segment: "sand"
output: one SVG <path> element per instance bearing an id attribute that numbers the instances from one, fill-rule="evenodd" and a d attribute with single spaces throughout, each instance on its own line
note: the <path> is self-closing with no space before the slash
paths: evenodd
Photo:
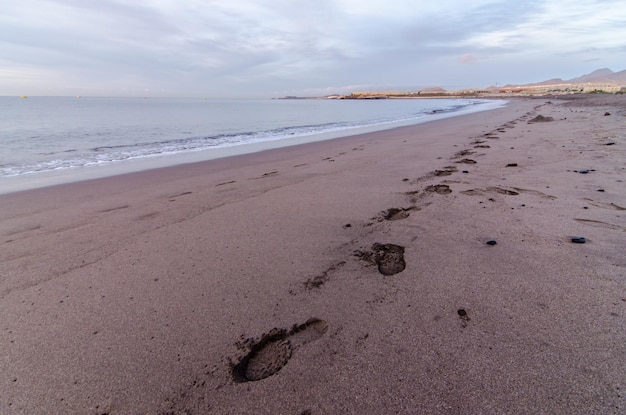
<path id="1" fill-rule="evenodd" d="M 625 99 L 616 95 L 592 98 L 513 100 L 506 108 L 397 129 L 241 156 L 0 196 L 0 413 L 5 414 L 480 414 L 617 414 L 626 412 L 626 170 Z M 585 243 L 572 243 L 574 237 L 585 237 Z M 543 122 L 528 122 L 541 114 Z"/>

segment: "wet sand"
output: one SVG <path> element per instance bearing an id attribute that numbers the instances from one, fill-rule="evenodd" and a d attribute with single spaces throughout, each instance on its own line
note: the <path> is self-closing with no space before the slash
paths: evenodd
<path id="1" fill-rule="evenodd" d="M 619 95 L 566 100 L 514 100 L 505 108 L 413 126 L 229 158 L 0 196 L 0 414 L 328 414 L 401 413 L 454 414 L 623 413 L 626 409 L 626 186 L 626 100 Z"/>

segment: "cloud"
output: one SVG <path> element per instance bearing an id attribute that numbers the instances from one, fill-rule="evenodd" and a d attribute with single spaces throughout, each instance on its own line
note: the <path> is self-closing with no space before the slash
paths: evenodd
<path id="1" fill-rule="evenodd" d="M 621 0 L 497 0 L 417 2 L 410 0 L 320 0 L 313 2 L 286 0 L 232 0 L 227 2 L 212 0 L 139 0 L 132 2 L 117 0 L 4 0 L 0 5 L 0 44 L 3 69 L 12 71 L 12 81 L 0 78 L 0 94 L 15 93 L 18 89 L 53 82 L 59 85 L 57 93 L 64 94 L 62 85 L 113 94 L 146 89 L 176 95 L 279 95 L 284 91 L 325 89 L 328 84 L 347 89 L 348 85 L 438 85 L 475 86 L 491 82 L 494 71 L 506 72 L 510 82 L 520 82 L 531 76 L 545 77 L 564 76 L 559 70 L 576 70 L 573 76 L 595 69 L 592 65 L 623 68 L 615 52 L 624 50 L 626 43 L 626 7 Z"/>

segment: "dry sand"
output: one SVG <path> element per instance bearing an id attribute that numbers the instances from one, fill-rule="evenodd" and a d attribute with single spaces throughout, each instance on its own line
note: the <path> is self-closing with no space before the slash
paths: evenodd
<path id="1" fill-rule="evenodd" d="M 0 414 L 9 414 L 557 414 L 626 413 L 626 167 L 625 98 L 612 96 L 570 101 L 523 100 L 511 102 L 507 108 L 398 129 L 219 160 L 0 196 Z M 586 237 L 586 244 L 572 243 L 572 237 Z M 528 123 L 540 114 L 545 122 Z"/>

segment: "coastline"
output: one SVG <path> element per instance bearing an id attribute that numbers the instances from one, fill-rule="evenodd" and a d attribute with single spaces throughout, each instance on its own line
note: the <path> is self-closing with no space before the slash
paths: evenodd
<path id="1" fill-rule="evenodd" d="M 618 413 L 625 409 L 626 280 L 623 250 L 626 227 L 623 154 L 624 98 L 601 102 L 586 101 L 512 100 L 507 107 L 428 123 L 220 159 L 1 195 L 0 228 L 3 258 L 0 264 L 0 311 L 2 315 L 0 401 L 1 413 L 264 413 L 287 414 L 364 413 Z M 251 345 L 273 329 L 284 329 L 281 346 L 262 349 L 253 364 L 281 369 L 263 380 L 253 380 L 252 365 L 237 376 L 231 366 L 243 363 Z M 554 121 L 528 123 L 539 114 Z M 585 245 L 570 242 L 578 235 L 586 238 Z"/>
<path id="2" fill-rule="evenodd" d="M 339 126 L 335 123 L 319 124 L 317 131 L 305 126 L 303 131 L 296 126 L 288 133 L 278 128 L 266 138 L 255 137 L 253 132 L 247 141 L 214 143 L 207 147 L 189 142 L 190 149 L 184 147 L 179 151 L 168 149 L 162 153 L 152 148 L 148 154 L 142 154 L 142 150 L 136 150 L 139 155 L 126 159 L 115 159 L 113 155 L 98 154 L 97 161 L 90 158 L 94 154 L 75 157 L 72 161 L 60 159 L 43 164 L 35 161 L 25 162 L 24 173 L 8 175 L 0 175 L 0 194 L 32 189 L 131 173 L 234 156 L 320 141 L 413 125 L 476 112 L 487 111 L 507 104 L 505 100 L 465 100 L 463 108 L 419 112 L 407 118 L 372 120 L 361 125 Z M 64 152 L 72 154 L 79 151 L 73 148 Z M 263 135 L 268 131 L 260 131 L 256 133 Z M 159 147 L 158 142 L 154 142 L 154 146 Z M 54 165 L 63 165 L 55 169 Z M 209 136 L 207 143 L 212 142 Z M 217 134 L 214 139 L 221 135 Z"/>

